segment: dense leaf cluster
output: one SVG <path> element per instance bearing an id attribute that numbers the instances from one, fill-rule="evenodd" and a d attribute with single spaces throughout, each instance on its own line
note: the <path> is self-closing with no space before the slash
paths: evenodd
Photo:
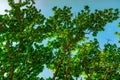
<path id="1" fill-rule="evenodd" d="M 104 26 L 108 23 L 118 19 L 119 17 L 119 10 L 110 8 L 111 9 L 97 10 L 93 11 L 92 13 L 88 6 L 85 6 L 83 10 L 81 10 L 75 17 L 74 15 L 71 11 L 72 7 L 66 7 L 60 8 L 54 7 L 53 9 L 54 15 L 47 18 L 46 19 L 42 13 L 38 10 L 36 9 L 34 0 L 19 0 L 19 2 L 14 2 L 14 0 L 8 0 L 8 2 L 11 8 L 10 10 L 5 10 L 7 14 L 1 15 L 0 16 L 0 79 L 3 80 L 44 80 L 44 78 L 39 78 L 38 75 L 39 74 L 43 71 L 45 64 L 47 68 L 51 69 L 54 73 L 52 78 L 48 78 L 47 80 L 52 80 L 50 79 L 57 80 L 73 80 L 78 78 L 83 75 L 85 79 L 90 80 L 112 80 L 110 79 L 119 80 L 120 78 L 120 48 L 118 48 L 115 44 L 113 45 L 109 44 L 105 44 L 103 49 L 100 49 L 98 40 L 97 39 L 91 40 L 85 35 L 97 36 L 97 33 L 104 30 Z M 48 40 L 46 44 L 42 42 Z M 119 35 L 118 31 L 115 33 Z"/>

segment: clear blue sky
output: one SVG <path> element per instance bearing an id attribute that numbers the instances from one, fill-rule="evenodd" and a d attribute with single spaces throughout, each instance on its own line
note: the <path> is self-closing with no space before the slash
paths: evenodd
<path id="1" fill-rule="evenodd" d="M 84 8 L 85 5 L 88 5 L 93 12 L 95 9 L 99 9 L 102 10 L 106 8 L 120 8 L 120 0 L 35 0 L 36 2 L 36 7 L 39 9 L 41 9 L 43 14 L 47 17 L 51 15 L 53 15 L 52 10 L 53 7 L 56 6 L 61 7 L 65 6 L 69 6 L 72 7 L 72 12 L 75 14 L 80 11 L 80 10 Z M 110 43 L 113 43 L 111 44 L 116 43 L 117 45 L 118 38 L 115 34 L 114 36 L 114 32 L 119 31 L 120 33 L 120 29 L 118 27 L 118 22 L 120 22 L 120 18 L 119 20 L 115 21 L 112 23 L 108 23 L 105 27 L 105 31 L 103 32 L 99 32 L 98 36 L 97 37 L 98 41 L 100 42 L 100 46 L 103 47 L 106 42 L 107 44 L 107 40 L 109 39 L 111 40 Z M 5 8 L 9 8 L 7 4 L 7 0 L 0 0 L 0 14 L 5 12 L 3 11 Z M 53 75 L 52 74 L 49 70 L 48 70 L 45 68 L 44 72 L 39 76 L 45 76 L 46 78 Z M 14 1 L 19 1 L 17 0 L 16 0 Z"/>

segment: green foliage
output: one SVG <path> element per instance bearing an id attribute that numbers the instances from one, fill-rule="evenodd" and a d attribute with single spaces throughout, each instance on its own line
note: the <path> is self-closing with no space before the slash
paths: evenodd
<path id="1" fill-rule="evenodd" d="M 14 2 L 14 0 L 8 0 L 8 2 L 11 8 L 11 10 L 6 10 L 5 9 L 6 13 L 5 15 L 0 15 L 0 79 L 4 80 L 44 80 L 44 78 L 41 78 L 37 77 L 39 73 L 43 71 L 45 65 L 54 72 L 54 74 L 52 78 L 48 78 L 47 80 L 61 80 L 59 79 L 68 80 L 74 80 L 75 76 L 77 78 L 81 76 L 81 75 L 90 80 L 98 79 L 103 80 L 101 79 L 109 80 L 113 79 L 118 80 L 120 75 L 120 49 L 116 45 L 106 44 L 102 50 L 99 47 L 99 43 L 96 39 L 89 41 L 89 37 L 86 37 L 88 34 L 96 37 L 98 32 L 104 30 L 104 26 L 108 23 L 118 19 L 119 10 L 110 8 L 111 9 L 97 10 L 93 11 L 92 13 L 88 6 L 85 6 L 83 10 L 82 10 L 74 17 L 72 12 L 71 11 L 71 7 L 64 6 L 66 7 L 60 8 L 54 7 L 53 9 L 54 15 L 47 18 L 46 18 L 36 9 L 35 5 L 34 0 L 27 0 L 23 1 L 21 0 L 17 3 Z M 49 39 L 45 47 L 42 41 L 46 39 Z"/>
<path id="2" fill-rule="evenodd" d="M 85 43 L 86 39 L 88 39 L 86 36 L 86 34 L 88 34 L 92 33 L 93 36 L 96 36 L 98 32 L 104 30 L 104 26 L 109 22 L 111 22 L 117 19 L 118 19 L 118 15 L 119 13 L 118 9 L 113 10 L 112 8 L 103 10 L 95 10 L 95 12 L 91 13 L 89 7 L 87 6 L 85 6 L 84 10 L 80 10 L 82 11 L 77 13 L 79 14 L 73 18 L 73 13 L 70 11 L 71 7 L 67 7 L 61 8 L 63 9 L 55 7 L 53 8 L 54 14 L 54 15 L 49 17 L 46 21 L 46 26 L 48 30 L 49 27 L 49 37 L 55 38 L 54 39 L 53 41 L 49 41 L 47 46 L 52 48 L 54 51 L 54 49 L 58 50 L 54 53 L 54 56 L 52 62 L 49 64 L 47 64 L 48 68 L 52 69 L 54 71 L 54 75 L 53 80 L 55 79 L 59 79 L 72 80 L 74 75 L 74 77 L 78 77 L 84 73 L 86 73 L 83 75 L 86 75 L 88 79 L 99 79 L 99 72 L 97 72 L 100 67 L 98 64 L 101 63 L 103 63 L 103 61 L 99 62 L 100 60 L 100 54 L 102 54 L 102 52 L 99 48 L 96 38 L 94 42 L 91 41 L 87 43 Z M 104 76 L 100 78 L 102 79 L 105 79 L 105 73 Z M 100 69 L 99 71 L 105 71 Z M 74 55 L 71 53 L 75 53 Z M 74 52 L 78 51 L 77 52 L 77 53 Z M 95 68 L 98 67 L 98 69 Z M 72 55 L 74 56 L 71 56 Z M 83 62 L 80 62 L 81 61 Z M 95 77 L 96 76 L 98 77 Z"/>
<path id="3" fill-rule="evenodd" d="M 0 16 L 1 25 L 2 29 L 0 33 L 0 71 L 0 75 L 1 75 L 0 79 L 15 80 L 27 80 L 35 80 L 38 78 L 36 77 L 41 71 L 42 73 L 44 66 L 43 66 L 46 62 L 47 64 L 48 57 L 49 57 L 52 55 L 47 53 L 50 52 L 45 50 L 47 49 L 42 46 L 44 45 L 39 45 L 44 38 L 45 31 L 43 31 L 44 29 L 43 23 L 44 23 L 45 18 L 35 7 L 32 2 L 32 0 L 27 0 L 23 2 L 16 3 L 15 4 L 13 0 L 9 0 L 9 3 L 12 8 L 11 10 L 6 10 L 7 12 L 7 14 Z M 47 48 L 48 50 L 50 49 L 48 48 Z M 2 21 L 1 19 L 2 17 Z"/>
<path id="4" fill-rule="evenodd" d="M 115 32 L 115 36 L 116 34 L 119 38 L 118 44 L 119 42 L 120 44 L 120 33 L 119 32 Z M 119 21 L 118 26 L 120 29 L 120 23 Z"/>

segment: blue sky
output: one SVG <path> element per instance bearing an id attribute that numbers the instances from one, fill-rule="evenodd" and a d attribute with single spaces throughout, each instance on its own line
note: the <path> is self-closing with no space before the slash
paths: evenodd
<path id="1" fill-rule="evenodd" d="M 95 9 L 99 9 L 102 10 L 106 8 L 120 8 L 120 0 L 35 0 L 36 2 L 36 7 L 39 9 L 41 9 L 42 13 L 47 17 L 51 15 L 53 15 L 52 10 L 53 7 L 55 6 L 59 7 L 68 6 L 72 7 L 72 11 L 74 14 L 78 14 L 76 13 L 78 12 L 82 9 L 83 9 L 85 5 L 88 5 L 93 12 Z M 112 40 L 110 41 L 109 42 L 113 44 L 113 43 L 117 43 L 116 44 L 119 45 L 117 42 L 118 40 L 118 38 L 115 34 L 114 36 L 114 32 L 119 31 L 120 33 L 120 29 L 118 27 L 118 22 L 120 22 L 120 19 L 117 20 L 112 23 L 108 23 L 105 27 L 105 31 L 103 32 L 99 32 L 98 36 L 97 37 L 98 41 L 100 42 L 100 46 L 103 47 L 106 42 L 107 44 L 108 39 Z M 9 6 L 7 4 L 7 0 L 0 0 L 0 14 L 3 14 L 4 13 L 4 9 L 8 8 L 9 10 Z M 39 76 L 43 76 L 47 77 L 52 76 L 52 73 L 48 70 L 45 68 L 44 72 Z M 19 0 L 14 0 L 17 1 Z"/>

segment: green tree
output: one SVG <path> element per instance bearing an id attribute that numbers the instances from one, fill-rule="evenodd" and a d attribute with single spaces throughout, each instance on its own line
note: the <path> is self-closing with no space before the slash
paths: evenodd
<path id="1" fill-rule="evenodd" d="M 54 72 L 53 77 L 47 79 L 49 80 L 53 79 L 54 80 L 61 80 L 59 79 L 68 80 L 73 80 L 75 77 L 76 79 L 82 75 L 83 76 L 88 80 L 101 79 L 107 80 L 116 79 L 114 80 L 119 79 L 120 73 L 120 49 L 116 45 L 106 44 L 105 45 L 103 49 L 99 49 L 99 43 L 96 39 L 89 41 L 89 37 L 85 36 L 88 35 L 97 36 L 98 31 L 104 31 L 104 26 L 108 23 L 118 19 L 119 10 L 110 8 L 111 9 L 97 10 L 93 11 L 92 13 L 88 6 L 85 6 L 83 10 L 81 10 L 75 17 L 71 11 L 71 7 L 66 7 L 60 8 L 54 7 L 53 9 L 54 15 L 47 18 L 46 18 L 41 14 L 39 10 L 36 9 L 34 0 L 27 0 L 23 1 L 21 0 L 17 3 L 14 2 L 14 0 L 8 0 L 8 2 L 11 8 L 11 10 L 6 10 L 5 9 L 6 13 L 5 15 L 0 15 L 0 79 L 3 80 L 44 80 L 44 78 L 41 78 L 37 77 L 39 73 L 43 71 L 45 65 Z M 45 47 L 42 41 L 46 39 L 48 39 L 47 45 Z"/>
<path id="2" fill-rule="evenodd" d="M 96 36 L 98 32 L 104 30 L 104 26 L 109 22 L 111 22 L 117 19 L 118 19 L 118 15 L 119 13 L 118 9 L 113 10 L 112 8 L 108 9 L 100 10 L 96 10 L 93 12 L 91 12 L 88 6 L 85 6 L 83 11 L 82 9 L 74 18 L 72 11 L 71 13 L 71 8 L 65 6 L 63 9 L 55 7 L 53 8 L 54 14 L 54 15 L 49 17 L 46 21 L 46 25 L 47 29 L 51 30 L 51 31 L 47 33 L 51 34 L 49 35 L 50 39 L 52 38 L 53 40 L 49 42 L 47 46 L 52 48 L 55 52 L 53 53 L 54 57 L 53 59 L 52 57 L 52 62 L 49 64 L 47 64 L 48 68 L 52 69 L 54 71 L 53 80 L 58 79 L 72 80 L 74 75 L 74 77 L 79 77 L 79 76 L 84 74 L 84 77 L 86 74 L 86 78 L 89 79 L 97 79 L 102 78 L 100 79 L 105 79 L 105 74 L 101 77 L 103 72 L 104 72 L 107 70 L 107 67 L 104 67 L 104 65 L 102 65 L 105 69 L 100 69 L 101 67 L 100 63 L 104 63 L 105 62 L 101 60 L 100 55 L 101 53 L 102 55 L 102 50 L 99 49 L 99 46 L 97 41 L 95 38 L 95 41 L 91 41 L 85 42 L 90 38 L 85 36 L 87 35 L 91 35 Z M 100 72 L 102 72 L 100 75 L 101 75 L 100 77 L 99 75 Z M 99 68 L 99 72 L 97 74 L 97 72 Z M 112 57 L 114 58 L 113 55 Z M 97 70 L 96 68 L 97 66 Z M 111 54 L 112 56 L 112 53 Z M 114 64 L 114 61 L 113 62 Z"/>
<path id="3" fill-rule="evenodd" d="M 35 7 L 34 5 L 34 1 L 30 0 L 23 1 L 21 0 L 17 3 L 14 2 L 14 0 L 8 0 L 8 2 L 11 8 L 11 10 L 5 10 L 7 13 L 5 15 L 1 15 L 0 18 L 0 57 L 0 79 L 3 80 L 36 80 L 39 73 L 43 71 L 44 66 L 43 66 L 46 62 L 47 64 L 48 57 L 52 55 L 48 54 L 49 50 L 49 48 L 47 48 L 47 51 L 44 47 L 43 44 L 40 44 L 44 38 L 45 31 L 44 30 L 44 25 L 43 25 L 45 18 Z"/>

